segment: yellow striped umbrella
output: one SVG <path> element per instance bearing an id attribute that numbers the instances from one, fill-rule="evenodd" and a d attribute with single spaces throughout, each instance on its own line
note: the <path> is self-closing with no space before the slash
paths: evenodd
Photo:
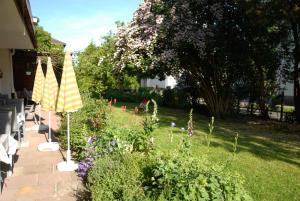
<path id="1" fill-rule="evenodd" d="M 32 96 L 32 100 L 38 104 L 39 102 L 40 104 L 43 94 L 43 90 L 45 79 L 44 74 L 42 70 L 41 64 L 41 60 L 39 57 L 35 77 L 33 91 Z M 34 117 L 36 125 L 35 124 L 32 128 L 32 130 L 44 130 L 48 128 L 46 127 L 41 125 L 41 111 L 40 106 L 38 110 L 39 114 L 39 119 L 37 123 L 36 118 L 35 114 Z"/>
<path id="2" fill-rule="evenodd" d="M 58 88 L 58 84 L 53 69 L 50 56 L 49 58 L 48 56 L 46 79 L 44 85 L 42 101 L 41 102 L 42 108 L 43 110 L 48 111 L 48 121 L 49 125 L 48 138 L 48 142 L 39 144 L 38 149 L 38 150 L 43 151 L 56 151 L 60 148 L 59 147 L 58 143 L 54 142 L 52 142 L 51 135 L 51 111 L 54 111 L 55 109 L 57 97 Z"/>
<path id="3" fill-rule="evenodd" d="M 42 107 L 43 110 L 48 111 L 54 111 L 55 109 L 57 97 L 58 88 L 58 84 L 54 73 L 50 57 L 48 57 L 46 77 L 43 90 L 43 95 L 41 103 Z"/>
<path id="4" fill-rule="evenodd" d="M 42 98 L 43 93 L 43 89 L 45 78 L 42 69 L 41 65 L 41 61 L 42 60 L 38 59 L 38 63 L 36 72 L 35 77 L 33 90 L 32 95 L 32 100 L 37 103 L 41 103 L 40 102 Z"/>
<path id="5" fill-rule="evenodd" d="M 70 139 L 70 117 L 69 113 L 77 110 L 82 107 L 82 102 L 78 87 L 77 85 L 75 73 L 72 64 L 72 58 L 70 52 L 66 52 L 64 63 L 63 70 L 60 87 L 58 97 L 56 111 L 59 112 L 67 112 L 67 137 L 68 141 L 67 158 L 66 162 L 64 161 L 58 164 L 57 167 L 59 171 L 72 171 L 77 170 L 78 166 L 75 162 L 71 160 Z"/>
<path id="6" fill-rule="evenodd" d="M 82 107 L 82 102 L 78 88 L 75 73 L 72 64 L 72 58 L 70 52 L 66 52 L 64 63 L 63 70 L 60 87 L 57 102 L 56 112 L 73 112 L 77 110 Z"/>

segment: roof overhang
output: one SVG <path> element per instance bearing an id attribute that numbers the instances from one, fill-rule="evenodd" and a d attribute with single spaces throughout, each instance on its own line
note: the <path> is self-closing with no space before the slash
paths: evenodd
<path id="1" fill-rule="evenodd" d="M 0 3 L 0 48 L 26 49 L 32 49 L 36 47 L 36 42 L 33 25 L 31 12 L 30 5 L 28 0 L 1 0 Z"/>

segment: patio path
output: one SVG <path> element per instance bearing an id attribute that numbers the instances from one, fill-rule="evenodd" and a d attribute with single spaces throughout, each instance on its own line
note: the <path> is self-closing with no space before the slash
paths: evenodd
<path id="1" fill-rule="evenodd" d="M 1 196 L 0 197 L 0 201 L 56 201 L 60 200 L 67 201 L 76 201 L 76 193 L 80 188 L 80 182 L 75 172 L 58 172 L 56 168 L 56 164 L 61 161 L 63 161 L 63 157 L 64 151 L 50 152 L 40 152 L 36 149 L 39 143 L 46 142 L 45 134 L 39 133 L 35 131 L 27 131 L 26 133 L 29 146 L 22 148 L 20 148 L 17 154 L 13 175 L 10 177 L 5 178 Z M 34 124 L 32 120 L 33 114 L 29 112 L 26 118 L 26 128 L 30 128 Z M 59 120 L 55 115 L 51 115 L 53 131 L 57 129 Z M 45 119 L 44 121 L 47 126 L 48 118 L 47 120 L 48 114 L 43 112 L 42 115 Z"/>

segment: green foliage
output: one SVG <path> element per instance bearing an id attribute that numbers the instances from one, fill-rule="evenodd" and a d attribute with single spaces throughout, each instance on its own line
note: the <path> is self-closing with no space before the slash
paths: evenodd
<path id="1" fill-rule="evenodd" d="M 116 81 L 113 75 L 113 69 L 114 65 L 112 60 L 115 49 L 114 40 L 115 42 L 115 37 L 111 34 L 103 38 L 104 42 L 100 46 L 96 46 L 92 41 L 85 50 L 77 55 L 78 57 L 78 62 L 75 69 L 77 74 L 79 87 L 82 92 L 91 94 L 99 96 L 103 91 L 109 87 L 116 87 Z"/>
<path id="2" fill-rule="evenodd" d="M 71 134 L 70 143 L 72 150 L 73 155 L 74 153 L 74 158 L 80 160 L 85 157 L 85 149 L 89 143 L 87 141 L 89 137 L 93 137 L 99 130 L 105 127 L 108 121 L 108 110 L 105 101 L 101 100 L 94 100 L 87 97 L 83 96 L 83 100 L 84 106 L 78 111 L 70 114 L 70 132 Z M 66 114 L 62 114 L 62 124 L 58 133 L 62 148 L 67 148 L 67 121 Z"/>
<path id="3" fill-rule="evenodd" d="M 139 88 L 138 90 L 124 89 L 109 89 L 105 91 L 104 96 L 105 98 L 109 99 L 113 98 L 117 98 L 119 102 L 127 102 L 142 103 L 145 98 L 148 100 L 154 99 L 157 101 L 158 105 L 161 105 L 162 101 L 162 97 L 161 92 L 155 89 Z"/>
<path id="4" fill-rule="evenodd" d="M 42 53 L 46 53 L 51 57 L 53 66 L 54 68 L 63 66 L 64 54 L 64 47 L 63 45 L 53 44 L 51 34 L 43 29 L 44 28 L 38 25 L 35 29 L 35 33 L 37 41 L 37 51 Z M 47 59 L 46 57 L 42 57 L 42 63 L 47 63 Z"/>
<path id="5" fill-rule="evenodd" d="M 211 121 L 212 122 L 208 123 L 209 133 L 206 133 L 205 137 L 207 145 L 207 147 L 209 147 L 211 142 L 211 138 L 213 133 L 214 127 L 214 117 L 211 117 Z"/>
<path id="6" fill-rule="evenodd" d="M 137 76 L 130 76 L 125 74 L 123 78 L 122 85 L 121 83 L 122 88 L 133 90 L 137 90 L 140 87 Z"/>
<path id="7" fill-rule="evenodd" d="M 146 135 L 149 135 L 158 127 L 158 123 L 159 119 L 157 117 L 158 109 L 157 104 L 155 100 L 151 99 L 151 101 L 153 104 L 153 114 L 150 116 L 146 116 L 143 122 L 143 128 Z M 149 105 L 150 101 L 148 101 L 146 105 L 146 112 L 148 112 Z"/>
<path id="8" fill-rule="evenodd" d="M 164 106 L 178 108 L 189 108 L 187 107 L 191 106 L 191 102 L 189 101 L 189 97 L 191 96 L 185 89 L 173 88 L 175 89 L 168 88 L 163 91 L 162 105 Z"/>
<path id="9" fill-rule="evenodd" d="M 205 158 L 195 158 L 190 156 L 188 157 L 183 153 L 181 154 L 176 154 L 169 156 L 161 156 L 157 158 L 155 163 L 152 167 L 151 174 L 147 175 L 145 185 L 146 193 L 150 196 L 152 200 L 180 200 L 201 201 L 208 200 L 206 201 L 215 200 L 252 200 L 243 187 L 243 179 L 238 174 L 222 171 L 222 166 L 213 165 Z"/>
<path id="10" fill-rule="evenodd" d="M 132 136 L 138 136 L 140 132 L 141 131 L 139 131 L 135 129 L 119 127 L 115 125 L 113 124 L 115 123 L 109 123 L 111 124 L 107 126 L 99 132 L 97 134 L 95 141 L 92 145 L 94 148 L 95 152 L 93 157 L 98 158 L 96 157 L 101 157 L 105 155 L 111 155 L 109 154 L 119 153 L 132 152 L 134 148 L 132 147 L 134 146 L 132 140 L 131 141 Z"/>
<path id="11" fill-rule="evenodd" d="M 142 187 L 141 189 L 143 172 L 142 173 L 141 165 L 143 157 L 139 154 L 126 154 L 120 155 L 116 154 L 116 155 L 105 156 L 98 159 L 95 164 L 88 176 L 88 189 L 90 190 L 92 197 L 91 195 L 93 201 L 103 201 L 108 200 L 112 201 L 116 200 L 129 201 L 136 201 L 145 200 L 145 196 Z"/>
<path id="12" fill-rule="evenodd" d="M 43 29 L 44 28 L 40 26 L 36 26 L 35 29 L 35 33 L 37 41 L 37 51 L 40 52 L 49 52 L 52 46 L 51 39 L 52 41 L 51 34 Z"/>

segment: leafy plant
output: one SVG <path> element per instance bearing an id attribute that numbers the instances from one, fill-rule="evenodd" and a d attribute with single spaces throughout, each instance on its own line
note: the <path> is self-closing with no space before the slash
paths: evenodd
<path id="1" fill-rule="evenodd" d="M 98 159 L 88 175 L 88 188 L 91 193 L 92 200 L 96 201 L 111 200 L 136 201 L 145 200 L 146 197 L 143 190 L 142 185 L 142 180 L 143 174 L 141 166 L 142 162 L 143 156 L 139 154 L 115 154 L 111 155 L 98 158 Z"/>
<path id="2" fill-rule="evenodd" d="M 145 189 L 149 197 L 153 200 L 183 200 L 198 201 L 222 200 L 251 200 L 251 197 L 248 195 L 243 186 L 243 178 L 237 174 L 223 171 L 222 166 L 213 165 L 204 157 L 200 158 L 188 157 L 184 154 L 174 154 L 170 156 L 161 156 L 156 159 L 156 163 L 152 167 L 151 174 L 145 176 Z"/>
<path id="3" fill-rule="evenodd" d="M 80 110 L 74 113 L 70 117 L 70 126 L 71 124 L 70 130 L 71 134 L 70 143 L 72 149 L 72 153 L 75 159 L 82 160 L 85 156 L 85 149 L 88 145 L 87 139 L 92 136 L 94 136 L 107 124 L 109 119 L 108 114 L 108 110 L 106 104 L 104 100 L 95 100 L 90 98 L 82 95 L 84 106 Z M 67 122 L 66 115 L 62 113 L 62 124 L 59 131 L 58 135 L 62 148 L 67 148 L 67 138 L 66 134 L 67 130 Z"/>
<path id="4" fill-rule="evenodd" d="M 158 126 L 158 122 L 159 120 L 157 116 L 158 110 L 157 104 L 155 100 L 151 99 L 151 101 L 153 104 L 153 111 L 152 116 L 146 116 L 143 123 L 143 128 L 146 135 L 150 135 Z M 149 105 L 150 101 L 148 101 L 146 105 L 146 107 L 145 111 L 148 112 Z"/>

